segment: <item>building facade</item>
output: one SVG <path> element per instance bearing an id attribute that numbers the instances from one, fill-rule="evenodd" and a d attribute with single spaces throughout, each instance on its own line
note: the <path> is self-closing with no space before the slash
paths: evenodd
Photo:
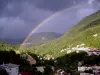
<path id="1" fill-rule="evenodd" d="M 6 64 L 0 65 L 0 67 L 1 67 L 5 69 L 9 75 L 19 75 L 19 65 L 8 63 L 10 64 Z"/>

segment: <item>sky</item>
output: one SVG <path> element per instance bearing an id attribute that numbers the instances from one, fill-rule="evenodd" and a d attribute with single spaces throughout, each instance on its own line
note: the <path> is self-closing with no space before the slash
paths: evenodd
<path id="1" fill-rule="evenodd" d="M 77 23 L 83 18 L 88 15 L 93 13 L 100 9 L 100 4 L 99 6 L 100 0 L 0 0 L 0 38 L 8 38 L 12 39 L 19 38 L 24 38 L 39 24 L 55 13 L 60 11 L 66 9 L 65 11 L 57 14 L 52 18 L 51 17 L 48 21 L 44 21 L 46 22 L 42 24 L 41 25 L 36 31 L 37 32 L 52 32 L 63 33 L 68 29 Z M 66 10 L 70 8 L 72 9 L 68 10 Z M 77 5 L 77 8 L 73 8 L 76 7 Z"/>

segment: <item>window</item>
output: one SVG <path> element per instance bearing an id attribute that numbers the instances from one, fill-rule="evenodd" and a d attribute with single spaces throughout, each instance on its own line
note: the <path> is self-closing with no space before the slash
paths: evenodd
<path id="1" fill-rule="evenodd" d="M 11 69 L 10 68 L 10 70 L 11 70 Z"/>

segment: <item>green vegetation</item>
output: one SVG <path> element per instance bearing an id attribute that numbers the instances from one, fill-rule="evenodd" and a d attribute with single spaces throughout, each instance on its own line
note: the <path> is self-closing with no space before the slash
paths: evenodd
<path id="1" fill-rule="evenodd" d="M 24 71 L 31 72 L 34 74 L 39 75 L 47 75 L 49 73 L 51 75 L 58 69 L 63 69 L 63 70 L 71 73 L 71 75 L 76 75 L 78 74 L 77 70 L 78 64 L 78 62 L 82 61 L 84 65 L 87 64 L 91 65 L 98 64 L 100 63 L 100 54 L 99 56 L 91 55 L 93 56 L 88 56 L 87 53 L 83 52 L 78 52 L 80 53 L 74 52 L 67 54 L 67 52 L 61 52 L 61 50 L 69 48 L 76 47 L 76 46 L 81 44 L 85 44 L 85 47 L 98 48 L 100 48 L 100 16 L 100 11 L 97 12 L 85 18 L 76 25 L 74 26 L 70 29 L 61 37 L 57 39 L 47 43 L 42 44 L 39 46 L 32 47 L 27 49 L 25 48 L 21 48 L 19 49 L 18 47 L 2 42 L 0 42 L 0 64 L 4 63 L 2 62 L 8 63 L 12 63 L 20 65 L 20 72 Z M 30 65 L 30 64 L 27 60 L 27 58 L 20 57 L 26 53 L 27 53 L 33 57 L 36 61 L 37 63 L 34 65 Z M 45 70 L 44 73 L 38 72 L 36 69 L 37 66 L 45 66 Z M 54 71 L 51 69 L 53 65 L 54 69 Z M 38 58 L 37 54 L 38 55 L 40 56 Z M 37 55 L 35 55 L 36 53 Z M 43 59 L 40 59 L 41 58 Z"/>
<path id="2" fill-rule="evenodd" d="M 13 45 L 0 41 L 0 51 L 6 51 L 4 50 L 8 51 L 15 50 L 17 47 Z"/>
<path id="3" fill-rule="evenodd" d="M 89 16 L 88 16 L 81 21 L 76 25 L 74 26 L 70 29 L 61 37 L 55 40 L 48 43 L 43 44 L 39 46 L 37 46 L 33 48 L 32 48 L 29 50 L 35 52 L 35 53 L 40 55 L 45 56 L 48 54 L 54 57 L 57 57 L 62 56 L 66 54 L 65 52 L 63 53 L 60 52 L 62 49 L 71 48 L 83 43 L 84 43 L 86 47 L 99 48 L 100 48 L 100 43 L 99 45 L 100 41 L 100 38 L 99 40 L 100 36 L 100 11 L 99 11 L 95 13 Z M 96 34 L 96 38 L 95 36 Z"/>
<path id="4" fill-rule="evenodd" d="M 84 65 L 87 64 L 91 65 L 92 63 L 92 65 L 95 64 L 99 64 L 100 62 L 100 56 L 94 56 L 96 55 L 88 56 L 86 52 L 81 52 L 77 53 L 75 52 L 68 54 L 64 54 L 66 55 L 53 59 L 45 60 L 43 57 L 39 56 L 39 57 L 36 55 L 32 53 L 28 52 L 28 54 L 32 56 L 36 61 L 37 63 L 34 65 L 30 65 L 28 61 L 27 60 L 27 56 L 26 58 L 22 57 L 24 53 L 20 54 L 16 54 L 15 52 L 11 50 L 11 51 L 2 50 L 1 52 L 0 50 L 0 64 L 5 63 L 11 63 L 20 65 L 20 70 L 18 71 L 23 72 L 31 72 L 36 75 L 45 75 L 49 74 L 52 75 L 54 74 L 56 70 L 60 69 L 64 69 L 63 70 L 71 73 L 71 75 L 77 75 L 77 72 L 78 62 L 82 61 Z M 44 66 L 45 68 L 44 67 L 44 72 L 42 73 L 38 71 L 37 71 L 36 67 L 37 67 L 39 66 Z M 40 59 L 41 57 L 42 59 L 42 60 Z M 54 70 L 52 68 L 53 66 Z"/>

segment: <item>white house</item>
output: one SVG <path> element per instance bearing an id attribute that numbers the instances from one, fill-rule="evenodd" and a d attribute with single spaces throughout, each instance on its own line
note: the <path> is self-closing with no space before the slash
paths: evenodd
<path id="1" fill-rule="evenodd" d="M 79 66 L 78 69 L 79 73 L 80 71 L 80 75 L 95 75 L 93 73 L 98 73 L 99 75 L 100 73 L 100 66 L 93 65 L 95 66 Z M 92 70 L 94 72 L 92 73 L 86 73 L 85 74 L 86 69 L 87 71 Z"/>
<path id="2" fill-rule="evenodd" d="M 40 67 L 36 67 L 38 71 L 43 72 L 44 72 L 44 68 L 46 67 L 43 66 L 38 66 Z"/>
<path id="3" fill-rule="evenodd" d="M 90 55 L 94 54 L 95 55 L 100 55 L 100 49 L 98 48 L 89 48 L 88 53 Z"/>
<path id="4" fill-rule="evenodd" d="M 19 75 L 19 65 L 8 63 L 10 64 L 6 64 L 0 65 L 0 67 L 4 68 L 8 73 L 10 75 Z"/>

